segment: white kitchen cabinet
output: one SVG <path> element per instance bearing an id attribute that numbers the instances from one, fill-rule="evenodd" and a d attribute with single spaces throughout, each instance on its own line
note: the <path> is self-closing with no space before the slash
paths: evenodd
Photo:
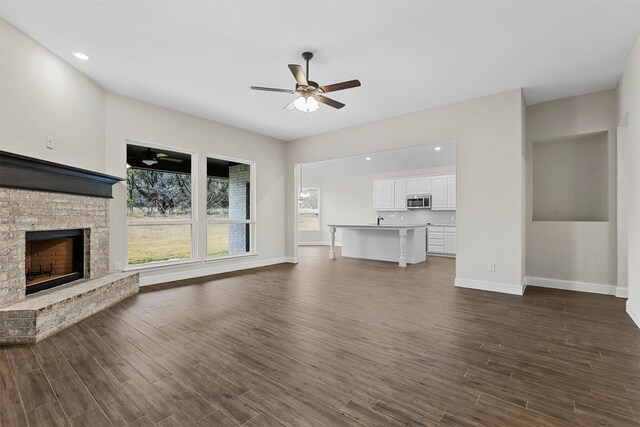
<path id="1" fill-rule="evenodd" d="M 373 204 L 374 210 L 380 210 L 384 209 L 384 190 L 383 181 L 373 181 Z"/>
<path id="2" fill-rule="evenodd" d="M 447 177 L 447 207 L 451 210 L 456 210 L 456 175 L 451 175 Z"/>
<path id="3" fill-rule="evenodd" d="M 431 177 L 432 210 L 445 210 L 449 211 L 456 210 L 456 175 L 444 175 L 442 176 L 437 176 Z"/>
<path id="4" fill-rule="evenodd" d="M 406 179 L 401 179 L 397 180 L 394 180 L 394 210 L 406 210 L 406 198 L 407 194 L 406 187 Z"/>
<path id="5" fill-rule="evenodd" d="M 419 193 L 419 182 L 420 178 L 415 177 L 417 178 L 410 178 L 406 179 L 406 193 L 410 195 L 417 194 Z"/>
<path id="6" fill-rule="evenodd" d="M 447 227 L 429 226 L 427 230 L 427 253 L 437 254 L 456 255 L 456 227 Z"/>
<path id="7" fill-rule="evenodd" d="M 444 240 L 444 253 L 449 254 L 456 254 L 457 240 L 457 235 L 455 227 L 445 227 Z"/>
<path id="8" fill-rule="evenodd" d="M 418 179 L 418 193 L 421 194 L 430 194 L 431 192 L 431 177 L 421 177 L 419 178 Z"/>
<path id="9" fill-rule="evenodd" d="M 432 210 L 446 210 L 448 207 L 447 193 L 448 181 L 447 176 L 432 176 L 431 179 Z"/>
<path id="10" fill-rule="evenodd" d="M 431 177 L 415 177 L 406 179 L 406 195 L 431 194 Z"/>
<path id="11" fill-rule="evenodd" d="M 383 201 L 382 210 L 394 210 L 395 204 L 395 180 L 388 180 L 386 181 L 382 181 L 383 195 Z"/>

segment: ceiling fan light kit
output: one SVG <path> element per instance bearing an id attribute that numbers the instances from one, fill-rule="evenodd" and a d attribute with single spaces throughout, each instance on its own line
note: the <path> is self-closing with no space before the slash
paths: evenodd
<path id="1" fill-rule="evenodd" d="M 288 66 L 296 81 L 295 90 L 255 86 L 251 86 L 251 90 L 255 90 L 298 94 L 297 98 L 285 106 L 284 109 L 296 109 L 303 112 L 309 112 L 316 111 L 319 107 L 320 103 L 339 109 L 346 105 L 325 96 L 322 94 L 361 86 L 360 80 L 352 80 L 324 86 L 319 86 L 316 82 L 309 80 L 309 63 L 313 56 L 312 52 L 303 52 L 302 57 L 306 63 L 306 75 L 300 65 L 296 64 L 289 64 Z"/>

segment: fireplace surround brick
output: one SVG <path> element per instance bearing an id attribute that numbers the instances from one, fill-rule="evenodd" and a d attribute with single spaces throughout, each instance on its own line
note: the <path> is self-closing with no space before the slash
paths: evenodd
<path id="1" fill-rule="evenodd" d="M 25 298 L 25 236 L 27 231 L 61 230 L 66 229 L 85 229 L 85 249 L 87 257 L 85 259 L 85 278 L 94 278 L 107 274 L 109 266 L 108 199 L 76 195 L 6 188 L 0 188 L 0 305 L 18 301 Z"/>
<path id="2" fill-rule="evenodd" d="M 134 273 L 109 273 L 109 198 L 0 187 L 0 344 L 35 343 L 138 292 L 139 288 L 139 276 Z M 26 296 L 25 260 L 26 256 L 26 231 L 73 230 L 84 230 L 84 278 L 73 282 Z"/>

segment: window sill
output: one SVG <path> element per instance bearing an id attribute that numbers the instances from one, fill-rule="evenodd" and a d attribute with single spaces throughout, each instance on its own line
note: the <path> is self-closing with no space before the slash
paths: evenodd
<path id="1" fill-rule="evenodd" d="M 209 263 L 214 262 L 228 260 L 238 258 L 252 257 L 260 254 L 257 252 L 247 252 L 249 253 L 235 254 L 222 256 L 212 257 L 208 257 L 205 259 L 205 263 Z"/>
<path id="2" fill-rule="evenodd" d="M 298 232 L 316 232 L 321 231 L 323 230 L 319 228 L 317 229 L 310 229 L 298 230 Z"/>
<path id="3" fill-rule="evenodd" d="M 128 272 L 132 272 L 146 270 L 150 270 L 159 268 L 179 266 L 197 264 L 202 262 L 194 259 L 189 259 L 185 260 L 181 260 L 151 263 L 136 265 L 127 265 L 122 271 Z"/>

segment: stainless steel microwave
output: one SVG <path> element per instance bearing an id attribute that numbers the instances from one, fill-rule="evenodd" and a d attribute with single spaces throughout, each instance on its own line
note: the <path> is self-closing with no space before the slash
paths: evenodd
<path id="1" fill-rule="evenodd" d="M 431 209 L 431 195 L 413 195 L 407 197 L 406 205 L 407 209 Z"/>

